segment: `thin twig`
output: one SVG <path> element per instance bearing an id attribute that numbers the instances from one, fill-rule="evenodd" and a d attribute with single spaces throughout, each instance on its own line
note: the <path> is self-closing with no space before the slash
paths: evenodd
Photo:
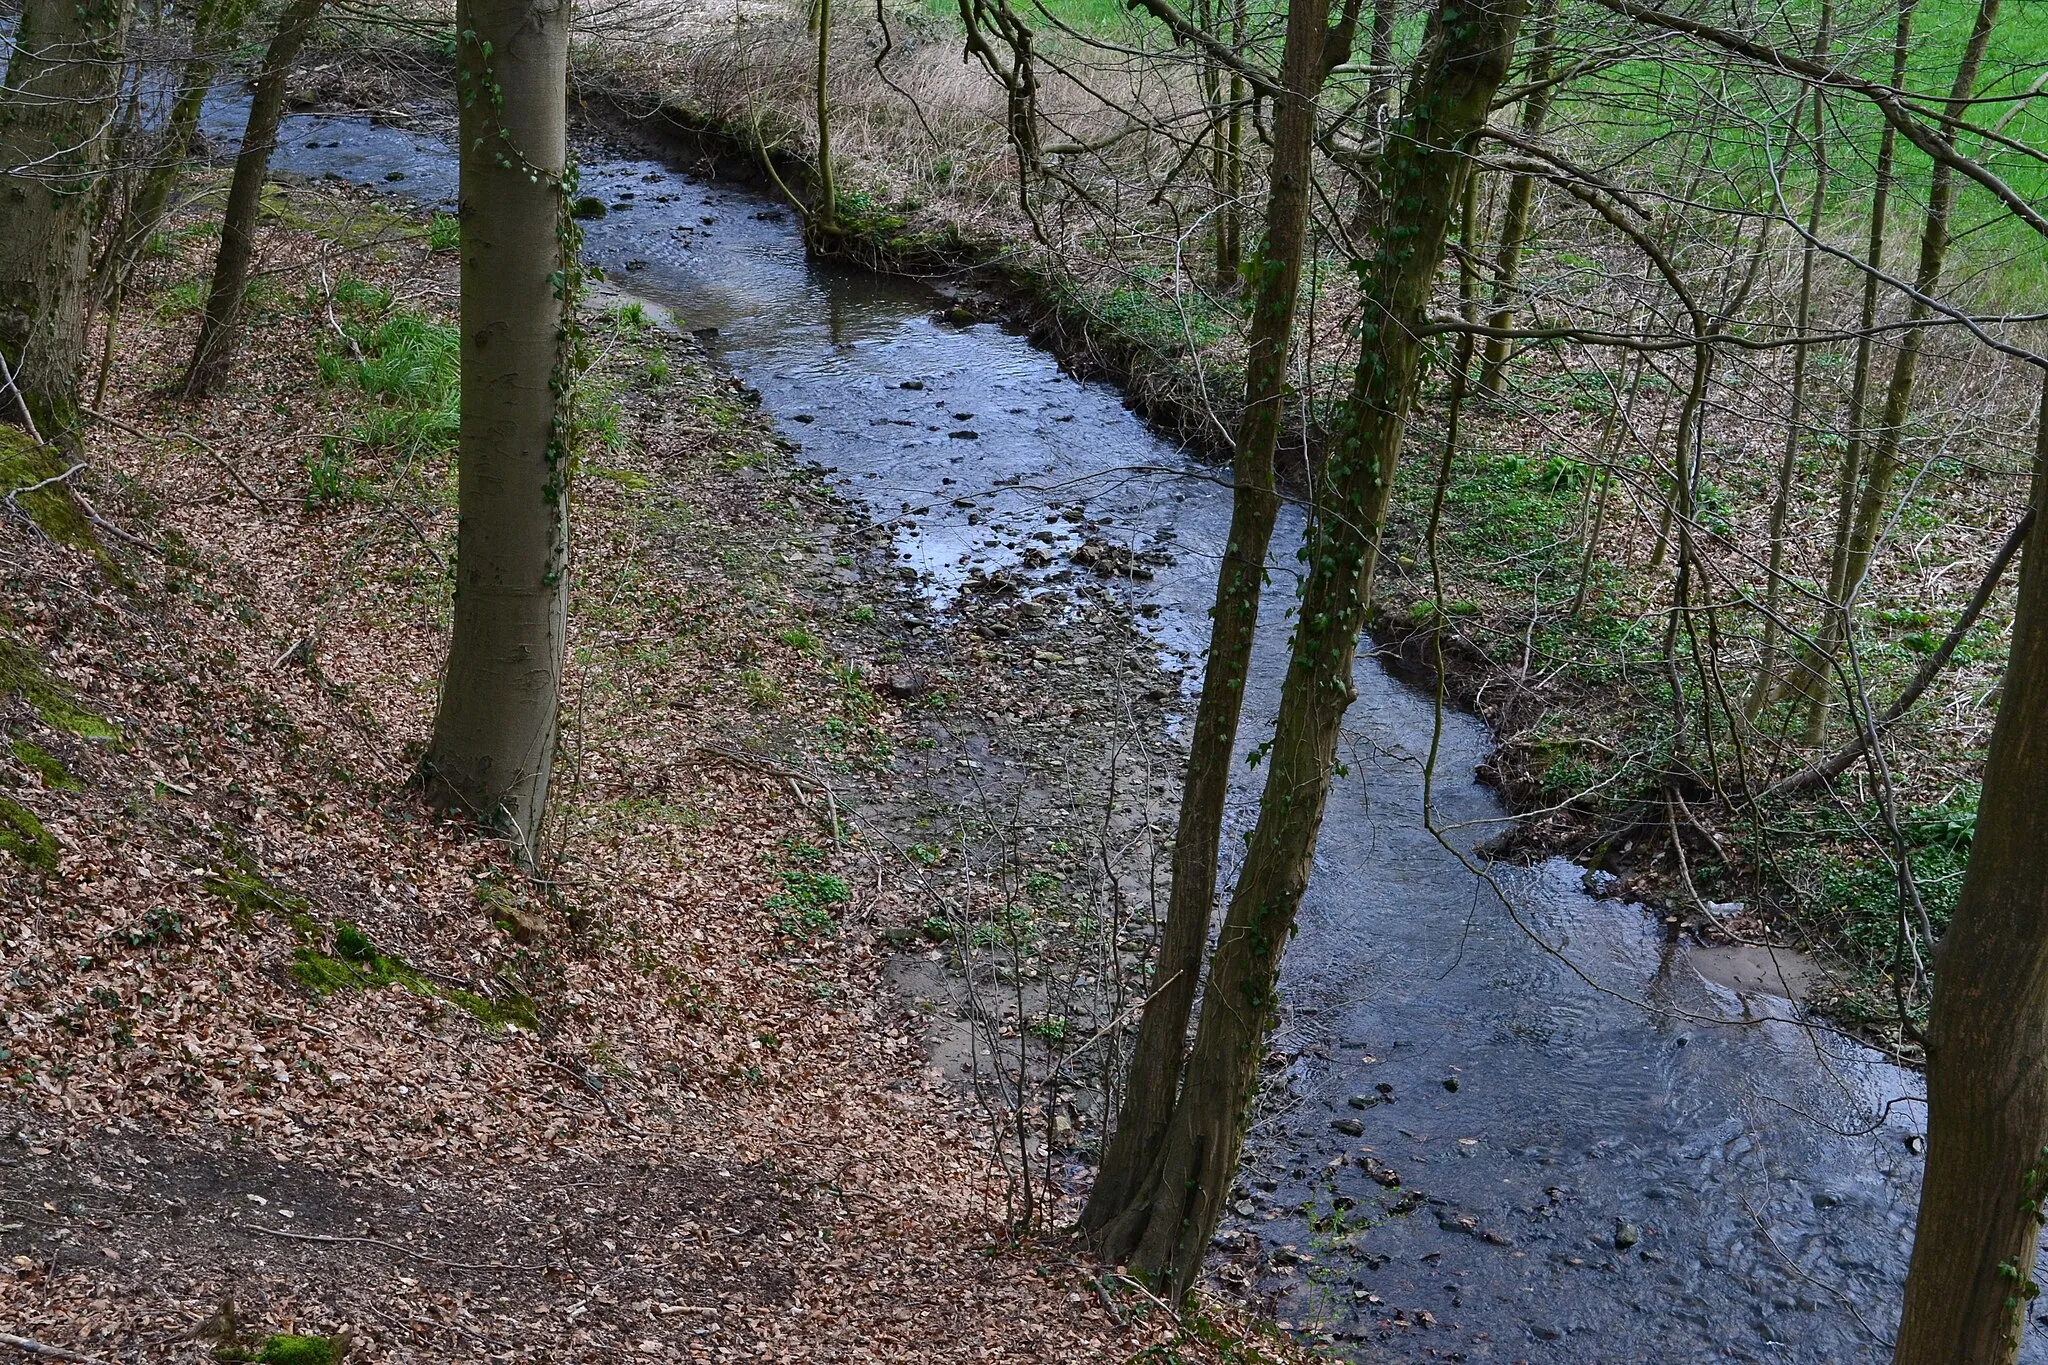
<path id="1" fill-rule="evenodd" d="M 544 1273 L 548 1266 L 498 1263 L 473 1263 L 447 1260 L 430 1256 L 393 1242 L 369 1236 L 303 1233 L 252 1223 L 236 1223 L 237 1227 L 295 1241 L 325 1244 L 361 1244 L 381 1247 L 420 1262 L 449 1268 L 495 1272 L 512 1271 L 530 1273 Z"/>
<path id="2" fill-rule="evenodd" d="M 211 445 L 189 432 L 178 430 L 171 434 L 190 442 L 215 463 L 253 500 L 261 507 L 268 509 L 274 505 L 273 501 L 258 493 L 229 462 Z M 80 410 L 93 419 L 106 423 L 142 440 L 155 440 L 149 434 L 124 421 L 82 404 Z"/>

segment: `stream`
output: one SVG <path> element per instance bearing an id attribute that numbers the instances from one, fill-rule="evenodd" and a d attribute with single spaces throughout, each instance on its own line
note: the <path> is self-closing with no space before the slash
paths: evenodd
<path id="1" fill-rule="evenodd" d="M 1474 776 L 1490 737 L 1471 716 L 1446 716 L 1432 799 L 1442 841 L 1425 827 L 1422 794 L 1434 705 L 1368 653 L 1359 660 L 1344 757 L 1286 971 L 1276 1103 L 1254 1133 L 1220 1254 L 1256 1235 L 1265 1250 L 1253 1281 L 1281 1321 L 1362 1360 L 1855 1362 L 1888 1359 L 1917 1196 L 1921 1082 L 1858 1045 L 1802 1026 L 1789 1000 L 1714 984 L 1642 908 L 1589 896 L 1580 869 L 1563 861 L 1477 872 L 1472 849 L 1505 827 L 1502 805 Z M 587 255 L 622 287 L 670 309 L 761 395 L 784 432 L 829 466 L 839 491 L 898 521 L 893 552 L 941 609 L 973 571 L 1011 570 L 1034 588 L 1085 534 L 1059 513 L 1081 508 L 1094 533 L 1166 562 L 1127 589 L 1164 650 L 1199 652 L 1231 495 L 1219 478 L 1127 412 L 1113 386 L 1076 381 L 1050 356 L 997 324 L 949 325 L 925 285 L 807 261 L 794 215 L 750 189 L 695 179 L 655 161 L 592 151 L 582 182 L 611 212 L 587 225 Z M 453 202 L 455 154 L 443 138 L 354 117 L 296 114 L 282 130 L 277 167 Z M 1293 595 L 1298 514 L 1281 525 L 1243 733 L 1248 746 L 1270 733 Z M 1240 848 L 1264 771 L 1242 767 L 1225 847 Z M 221 92 L 205 115 L 216 147 L 235 141 L 246 101 Z M 2025 1358 L 2048 1359 L 2035 1323 Z"/>

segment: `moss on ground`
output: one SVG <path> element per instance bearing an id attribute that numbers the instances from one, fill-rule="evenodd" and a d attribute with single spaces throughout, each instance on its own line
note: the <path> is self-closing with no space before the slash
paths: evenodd
<path id="1" fill-rule="evenodd" d="M 51 540 L 96 554 L 102 549 L 81 506 L 64 484 L 44 482 L 61 477 L 70 466 L 55 449 L 37 443 L 23 431 L 0 425 L 0 496 L 11 496 L 13 501 Z M 19 491 L 35 487 L 33 492 Z"/>
<path id="2" fill-rule="evenodd" d="M 118 740 L 121 732 L 113 724 L 85 709 L 71 692 L 47 674 L 32 649 L 0 634 L 0 692 L 12 693 L 30 706 L 46 725 L 89 739 Z M 4 439 L 0 439 L 0 449 L 4 449 Z"/>
<path id="3" fill-rule="evenodd" d="M 341 990 L 376 989 L 397 985 L 422 998 L 442 1000 L 467 1012 L 493 1031 L 512 1026 L 538 1032 L 539 1022 L 533 1002 L 521 993 L 509 992 L 500 1000 L 460 988 L 437 988 L 402 958 L 387 954 L 356 925 L 345 921 L 335 926 L 330 953 L 308 942 L 295 951 L 289 972 L 295 980 L 321 998 Z"/>
<path id="4" fill-rule="evenodd" d="M 268 1337 L 255 1349 L 234 1345 L 224 1345 L 215 1351 L 215 1359 L 224 1362 L 256 1362 L 260 1365 L 334 1365 L 342 1354 L 336 1339 L 321 1336 L 280 1333 Z"/>
<path id="5" fill-rule="evenodd" d="M 34 814 L 25 807 L 7 798 L 0 797 L 0 851 L 8 852 L 28 865 L 43 871 L 53 871 L 58 865 L 59 849 L 55 840 Z"/>
<path id="6" fill-rule="evenodd" d="M 225 851 L 223 864 L 201 882 L 202 889 L 228 902 L 233 907 L 235 923 L 246 932 L 253 930 L 259 911 L 274 911 L 284 915 L 302 939 L 318 937 L 318 926 L 311 916 L 311 903 L 304 897 L 277 887 L 263 876 L 250 858 L 231 842 Z"/>
<path id="7" fill-rule="evenodd" d="M 24 739 L 13 740 L 11 747 L 16 760 L 41 778 L 46 788 L 57 791 L 76 792 L 84 789 L 85 784 L 67 768 L 61 760 L 38 745 Z"/>

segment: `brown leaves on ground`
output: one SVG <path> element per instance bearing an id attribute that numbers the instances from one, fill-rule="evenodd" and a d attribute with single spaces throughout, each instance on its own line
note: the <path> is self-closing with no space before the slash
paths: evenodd
<path id="1" fill-rule="evenodd" d="M 789 472 L 763 426 L 680 339 L 621 324 L 604 336 L 616 444 L 587 453 L 575 511 L 575 603 L 557 808 L 538 881 L 487 836 L 430 816 L 409 792 L 407 755 L 427 736 L 442 645 L 454 513 L 452 451 L 365 437 L 383 401 L 316 365 L 353 347 L 334 302 L 343 273 L 439 320 L 453 301 L 453 267 L 381 200 L 330 186 L 295 186 L 275 202 L 262 257 L 268 280 L 229 393 L 195 409 L 160 396 L 191 338 L 171 287 L 204 268 L 209 242 L 184 236 L 126 319 L 108 422 L 87 432 L 79 485 L 119 573 L 9 513 L 0 519 L 1 631 L 42 674 L 0 676 L 2 797 L 44 833 L 52 858 L 0 851 L 0 1329 L 112 1360 L 206 1360 L 219 1342 L 192 1337 L 232 1300 L 240 1342 L 353 1328 L 351 1359 L 1125 1360 L 1255 1358 L 1198 1341 L 1128 1290 L 1112 1296 L 1064 1243 L 1005 1238 L 1001 1181 L 979 1122 L 927 1064 L 863 915 L 893 874 L 822 826 L 815 794 L 748 754 L 773 712 L 837 718 L 884 739 L 901 721 L 806 635 L 792 579 L 832 556 L 822 497 Z"/>

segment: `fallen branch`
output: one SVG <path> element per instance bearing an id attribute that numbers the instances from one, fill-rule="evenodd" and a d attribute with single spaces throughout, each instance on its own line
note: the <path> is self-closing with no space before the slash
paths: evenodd
<path id="1" fill-rule="evenodd" d="M 0 1332 L 0 1345 L 8 1346 L 34 1357 L 80 1363 L 80 1365 L 108 1365 L 100 1358 L 76 1352 L 28 1338 Z"/>
<path id="2" fill-rule="evenodd" d="M 7 490 L 5 494 L 5 500 L 12 504 L 19 497 L 68 480 L 86 468 L 84 462 L 74 464 L 59 474 L 48 477 L 31 484 Z"/>
<path id="3" fill-rule="evenodd" d="M 230 462 L 211 445 L 189 432 L 181 430 L 170 433 L 191 443 L 215 463 L 260 507 L 267 509 L 273 505 L 273 501 L 258 493 L 233 466 Z M 147 440 L 156 439 L 137 427 L 87 406 L 81 405 L 80 410 L 93 419 L 103 422 L 140 439 Z"/>
<path id="4" fill-rule="evenodd" d="M 1909 684 L 1870 727 L 1859 727 L 1857 735 L 1827 758 L 1801 770 L 1764 790 L 1757 799 L 1794 794 L 1840 777 L 1867 751 L 1871 737 L 1892 727 L 1918 701 L 1970 631 L 2026 537 L 2035 515 L 2031 507 L 2011 529 L 1981 580 L 1970 602 L 1935 652 L 1928 657 Z"/>

